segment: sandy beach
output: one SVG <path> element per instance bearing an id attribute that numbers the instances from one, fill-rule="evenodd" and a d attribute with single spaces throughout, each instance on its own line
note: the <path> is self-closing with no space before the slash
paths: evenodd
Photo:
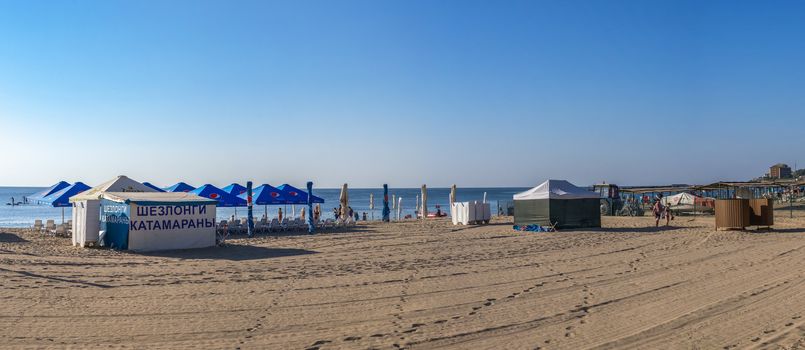
<path id="1" fill-rule="evenodd" d="M 713 217 L 678 217 L 671 228 L 654 229 L 652 218 L 603 218 L 603 229 L 549 233 L 515 233 L 505 218 L 486 226 L 453 227 L 445 220 L 384 224 L 362 224 L 349 232 L 229 240 L 229 247 L 147 254 L 71 247 L 68 238 L 45 237 L 7 228 L 0 235 L 0 301 L 0 348 L 143 348 L 186 349 L 208 348 L 247 349 L 587 349 L 721 349 L 746 348 L 805 349 L 805 215 L 788 220 L 788 212 L 778 212 L 775 232 L 713 231 Z"/>

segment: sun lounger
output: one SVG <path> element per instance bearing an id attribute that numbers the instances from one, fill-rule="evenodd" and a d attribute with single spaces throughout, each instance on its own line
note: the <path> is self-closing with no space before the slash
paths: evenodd
<path id="1" fill-rule="evenodd" d="M 56 228 L 54 220 L 47 220 L 44 228 L 46 232 L 51 232 L 55 231 L 55 227 Z"/>
<path id="2" fill-rule="evenodd" d="M 55 229 L 51 232 L 57 236 L 65 236 L 66 234 L 66 225 L 64 224 L 60 224 L 55 227 Z"/>
<path id="3" fill-rule="evenodd" d="M 32 227 L 32 231 L 35 232 L 41 232 L 44 226 L 43 225 L 42 220 L 35 220 L 35 222 L 33 226 Z"/>

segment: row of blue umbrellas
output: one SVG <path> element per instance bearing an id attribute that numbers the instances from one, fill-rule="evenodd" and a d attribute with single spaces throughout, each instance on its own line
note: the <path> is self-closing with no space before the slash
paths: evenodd
<path id="1" fill-rule="evenodd" d="M 202 197 L 214 199 L 219 202 L 218 207 L 243 207 L 247 206 L 247 191 L 246 187 L 237 183 L 233 183 L 225 187 L 221 188 L 208 184 L 196 188 L 186 183 L 181 182 L 165 188 L 159 188 L 145 181 L 145 185 L 160 191 L 169 192 L 185 192 L 194 194 Z M 263 184 L 254 188 L 252 198 L 254 205 L 289 205 L 298 204 L 302 205 L 307 204 L 308 197 L 308 193 L 288 184 L 284 184 L 277 187 L 272 186 L 268 184 Z M 325 203 L 322 198 L 313 195 L 311 198 L 313 203 Z"/>
<path id="2" fill-rule="evenodd" d="M 236 183 L 232 183 L 222 189 L 210 184 L 206 184 L 197 188 L 182 182 L 173 185 L 165 188 L 160 188 L 148 182 L 144 182 L 143 184 L 159 192 L 187 192 L 203 197 L 218 200 L 218 207 L 247 207 L 247 198 L 246 187 Z M 308 193 L 288 184 L 275 187 L 268 184 L 263 184 L 253 189 L 253 205 L 270 205 L 307 204 Z M 91 187 L 81 182 L 77 182 L 73 184 L 63 181 L 30 196 L 29 200 L 35 203 L 50 205 L 54 207 L 70 207 L 69 198 L 87 190 Z M 323 198 L 312 196 L 313 203 L 324 203 Z"/>

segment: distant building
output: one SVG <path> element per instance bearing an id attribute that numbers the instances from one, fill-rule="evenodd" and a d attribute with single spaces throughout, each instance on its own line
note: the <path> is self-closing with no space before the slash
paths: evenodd
<path id="1" fill-rule="evenodd" d="M 779 163 L 770 167 L 769 177 L 773 179 L 777 179 L 792 178 L 792 170 L 787 164 Z"/>

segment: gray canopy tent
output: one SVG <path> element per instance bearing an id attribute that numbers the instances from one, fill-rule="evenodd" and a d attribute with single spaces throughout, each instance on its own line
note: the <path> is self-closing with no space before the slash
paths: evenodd
<path id="1" fill-rule="evenodd" d="M 601 227 L 600 210 L 600 202 L 599 195 L 578 187 L 564 180 L 547 180 L 538 186 L 526 191 L 514 195 L 514 224 L 519 225 L 535 224 L 543 226 L 549 226 L 554 225 L 558 228 L 578 228 Z"/>

